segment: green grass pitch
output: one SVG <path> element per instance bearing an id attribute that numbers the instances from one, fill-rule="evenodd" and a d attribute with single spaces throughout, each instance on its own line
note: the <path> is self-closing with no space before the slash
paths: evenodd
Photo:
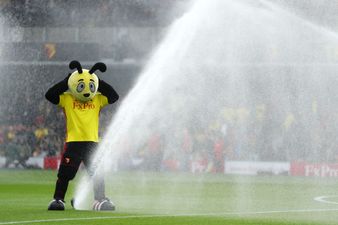
<path id="1" fill-rule="evenodd" d="M 56 174 L 56 171 L 24 170 L 0 170 L 0 225 L 7 224 L 84 224 L 102 224 L 165 225 L 169 224 L 186 225 L 228 225 L 296 225 L 311 224 L 315 225 L 332 224 L 338 224 L 338 204 L 333 203 L 338 200 L 338 181 L 334 179 L 262 176 L 257 177 L 249 176 L 232 176 L 207 174 L 201 175 L 167 173 L 133 172 L 116 173 L 107 179 L 107 193 L 117 205 L 117 212 L 107 212 L 81 211 L 72 209 L 69 203 L 74 191 L 74 184 L 76 180 L 71 184 L 66 200 L 66 211 L 58 212 L 47 211 L 47 206 L 53 193 Z M 318 202 L 313 199 L 318 196 L 331 196 L 325 200 L 332 202 L 328 203 Z"/>

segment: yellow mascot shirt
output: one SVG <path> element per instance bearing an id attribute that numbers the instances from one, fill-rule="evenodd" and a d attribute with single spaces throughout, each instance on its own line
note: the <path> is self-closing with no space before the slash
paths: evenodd
<path id="1" fill-rule="evenodd" d="M 60 97 L 59 106 L 63 108 L 66 118 L 66 130 L 67 128 L 66 142 L 72 142 L 87 141 L 98 142 L 99 140 L 98 134 L 99 126 L 99 117 L 100 111 L 104 106 L 108 104 L 108 100 L 105 96 L 98 92 L 93 99 L 87 102 L 83 102 L 76 100 L 74 96 L 68 92 L 64 92 Z"/>

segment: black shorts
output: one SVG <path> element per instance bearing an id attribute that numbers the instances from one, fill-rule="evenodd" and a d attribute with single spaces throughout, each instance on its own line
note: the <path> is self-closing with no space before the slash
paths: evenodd
<path id="1" fill-rule="evenodd" d="M 83 162 L 88 172 L 90 173 L 90 163 L 91 157 L 93 154 L 98 145 L 98 143 L 94 142 L 66 142 L 65 145 L 64 150 L 61 157 L 61 161 L 58 173 L 58 178 L 63 178 L 68 180 L 72 180 L 75 176 L 81 163 L 82 162 Z"/>

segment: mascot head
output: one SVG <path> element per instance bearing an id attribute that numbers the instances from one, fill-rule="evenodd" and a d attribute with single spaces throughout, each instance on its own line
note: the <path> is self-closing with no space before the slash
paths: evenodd
<path id="1" fill-rule="evenodd" d="M 99 84 L 99 80 L 97 76 L 94 72 L 99 69 L 102 73 L 106 71 L 106 65 L 103 63 L 99 62 L 94 65 L 90 70 L 84 69 L 83 70 L 81 64 L 77 61 L 73 60 L 75 61 L 70 62 L 69 67 L 72 70 L 76 68 L 78 70 L 71 74 L 68 80 L 68 87 L 70 91 L 77 100 L 84 102 L 91 100 L 95 95 L 98 89 Z"/>

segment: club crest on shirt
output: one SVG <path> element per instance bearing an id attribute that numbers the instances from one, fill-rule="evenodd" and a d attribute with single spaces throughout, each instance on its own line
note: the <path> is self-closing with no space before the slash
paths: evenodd
<path id="1" fill-rule="evenodd" d="M 95 103 L 94 105 L 93 101 L 83 102 L 77 100 L 73 100 L 73 109 L 83 110 L 90 109 L 95 109 Z"/>

